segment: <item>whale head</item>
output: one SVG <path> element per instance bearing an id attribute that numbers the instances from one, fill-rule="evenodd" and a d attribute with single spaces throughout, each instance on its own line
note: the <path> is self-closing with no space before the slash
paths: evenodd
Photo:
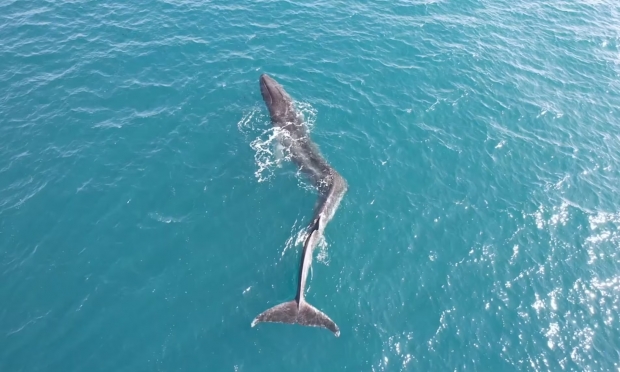
<path id="1" fill-rule="evenodd" d="M 260 77 L 260 86 L 263 99 L 269 111 L 273 123 L 277 126 L 283 126 L 296 121 L 296 116 L 295 111 L 293 107 L 291 98 L 280 84 L 268 75 L 263 73 Z"/>

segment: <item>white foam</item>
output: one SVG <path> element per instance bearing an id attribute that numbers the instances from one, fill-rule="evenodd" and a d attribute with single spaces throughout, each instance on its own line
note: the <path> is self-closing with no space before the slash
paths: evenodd
<path id="1" fill-rule="evenodd" d="M 273 176 L 276 169 L 282 166 L 284 162 L 290 160 L 290 150 L 281 145 L 281 136 L 286 136 L 287 132 L 272 126 L 269 117 L 258 107 L 254 107 L 242 116 L 241 120 L 237 124 L 239 131 L 249 137 L 255 137 L 249 144 L 255 153 L 254 157 L 257 168 L 255 172 L 255 176 L 258 182 L 264 182 L 270 180 Z M 301 102 L 294 102 L 299 118 L 304 121 L 309 131 L 311 131 L 314 125 L 316 117 L 316 111 L 309 103 Z M 305 182 L 300 182 L 300 186 L 305 187 Z"/>
<path id="2" fill-rule="evenodd" d="M 257 168 L 255 172 L 255 176 L 260 183 L 268 180 L 273 176 L 275 168 L 280 167 L 283 162 L 290 159 L 290 154 L 285 147 L 280 148 L 282 152 L 280 157 L 276 156 L 274 149 L 279 140 L 279 136 L 284 136 L 288 132 L 282 131 L 280 128 L 272 127 L 263 132 L 250 143 L 250 147 L 255 151 L 254 157 Z"/>

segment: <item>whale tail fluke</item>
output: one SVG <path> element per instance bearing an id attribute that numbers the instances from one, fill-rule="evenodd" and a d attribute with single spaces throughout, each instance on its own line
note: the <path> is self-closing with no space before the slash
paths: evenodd
<path id="1" fill-rule="evenodd" d="M 272 322 L 279 323 L 298 324 L 306 326 L 318 327 L 322 327 L 332 331 L 337 338 L 340 334 L 338 326 L 325 314 L 308 303 L 304 300 L 293 300 L 275 306 L 265 311 L 256 317 L 252 323 L 252 327 L 261 322 Z"/>

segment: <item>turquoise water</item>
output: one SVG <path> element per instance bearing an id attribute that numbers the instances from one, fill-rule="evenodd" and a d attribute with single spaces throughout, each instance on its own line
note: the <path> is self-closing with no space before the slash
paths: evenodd
<path id="1" fill-rule="evenodd" d="M 0 1 L 0 371 L 610 371 L 620 369 L 620 5 L 614 1 L 415 1 L 107 1 Z M 275 324 L 249 325 L 257 313 L 294 297 L 303 230 L 312 214 L 316 193 L 290 163 L 278 156 L 257 80 L 263 71 L 275 77 L 297 101 L 325 158 L 347 179 L 350 187 L 315 256 L 307 298 L 340 326 L 340 339 L 321 329 Z"/>

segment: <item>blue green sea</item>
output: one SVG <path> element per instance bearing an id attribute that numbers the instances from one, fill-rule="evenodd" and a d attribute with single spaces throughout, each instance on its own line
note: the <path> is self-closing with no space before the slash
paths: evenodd
<path id="1" fill-rule="evenodd" d="M 135 1 L 41 0 L 0 0 L 0 372 L 281 371 L 620 371 L 620 3 L 616 0 L 307 0 L 139 0 Z M 339 339 L 326 329 L 266 323 L 251 327 L 253 317 L 270 307 L 295 297 L 302 244 L 318 193 L 280 150 L 258 84 L 262 72 L 274 77 L 292 96 L 322 154 L 350 186 L 315 253 L 306 299 L 333 319 L 342 330 Z"/>

